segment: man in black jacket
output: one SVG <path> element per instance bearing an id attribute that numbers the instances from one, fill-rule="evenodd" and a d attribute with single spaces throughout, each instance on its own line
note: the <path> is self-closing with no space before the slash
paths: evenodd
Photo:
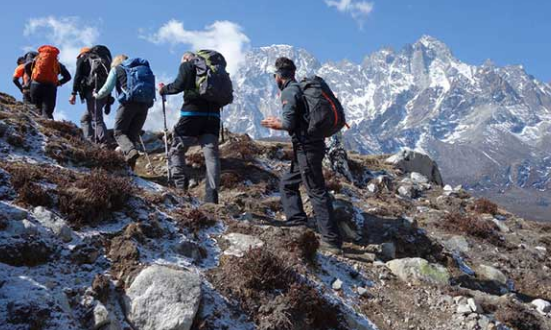
<path id="1" fill-rule="evenodd" d="M 281 92 L 282 112 L 282 120 L 275 117 L 268 117 L 260 123 L 270 129 L 287 131 L 291 135 L 294 155 L 290 172 L 282 177 L 280 189 L 282 202 L 288 225 L 306 225 L 308 221 L 300 194 L 300 184 L 304 183 L 309 197 L 313 207 L 318 229 L 321 233 L 322 239 L 320 249 L 333 254 L 341 254 L 342 241 L 334 214 L 331 198 L 326 188 L 322 168 L 322 163 L 325 153 L 325 144 L 323 138 L 315 138 L 308 135 L 307 130 L 308 125 L 305 116 L 307 110 L 302 95 L 302 91 L 295 78 L 296 67 L 293 61 L 284 57 L 280 57 L 275 62 L 276 71 L 274 77 Z"/>
<path id="2" fill-rule="evenodd" d="M 220 181 L 220 168 L 219 147 L 218 143 L 220 127 L 220 105 L 203 100 L 198 94 L 196 88 L 196 69 L 194 64 L 195 54 L 187 51 L 183 56 L 178 75 L 175 81 L 167 85 L 160 84 L 160 95 L 176 94 L 184 92 L 184 101 L 180 113 L 180 118 L 174 129 L 174 138 L 170 149 L 171 165 L 171 173 L 177 188 L 187 190 L 189 182 L 185 160 L 185 155 L 190 146 L 201 145 L 204 154 L 206 166 L 206 172 L 205 203 L 218 203 L 218 193 Z"/>
<path id="3" fill-rule="evenodd" d="M 110 98 L 96 99 L 92 96 L 96 85 L 88 83 L 94 79 L 90 77 L 91 70 L 87 55 L 90 50 L 88 47 L 83 47 L 77 57 L 75 77 L 73 83 L 73 90 L 69 102 L 73 106 L 76 102 L 76 96 L 78 92 L 81 102 L 86 102 L 87 109 L 81 118 L 81 126 L 85 138 L 90 141 L 96 143 L 105 143 L 107 129 L 103 117 L 103 111 L 107 115 L 110 109 L 108 103 Z M 103 86 L 97 86 L 98 89 Z"/>

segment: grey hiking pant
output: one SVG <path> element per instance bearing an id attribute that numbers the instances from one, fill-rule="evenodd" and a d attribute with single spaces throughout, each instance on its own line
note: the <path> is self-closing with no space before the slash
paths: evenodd
<path id="1" fill-rule="evenodd" d="M 176 187 L 182 189 L 187 189 L 189 177 L 186 173 L 187 169 L 185 155 L 190 146 L 200 145 L 202 149 L 205 158 L 206 170 L 205 203 L 218 203 L 218 192 L 220 184 L 220 175 L 221 169 L 219 153 L 219 140 L 218 135 L 210 134 L 204 134 L 197 136 L 183 136 L 175 135 L 170 149 L 171 165 L 171 173 Z"/>
<path id="2" fill-rule="evenodd" d="M 332 202 L 331 198 L 326 188 L 322 168 L 322 163 L 325 153 L 325 145 L 323 141 L 304 144 L 293 143 L 294 157 L 291 166 L 290 172 L 283 176 L 280 183 L 281 198 L 284 211 L 289 222 L 296 224 L 306 224 L 308 219 L 304 209 L 300 193 L 300 184 L 304 184 L 312 205 L 318 229 L 324 241 L 340 247 L 342 245 L 342 241 L 336 219 L 335 220 Z"/>
<path id="3" fill-rule="evenodd" d="M 103 117 L 104 109 L 107 103 L 107 98 L 100 99 L 96 100 L 93 96 L 93 91 L 87 91 L 84 96 L 87 108 L 80 121 L 84 136 L 89 141 L 95 143 L 106 143 L 106 135 L 107 129 Z"/>
<path id="4" fill-rule="evenodd" d="M 114 127 L 114 136 L 117 143 L 124 153 L 126 160 L 130 159 L 128 156 L 132 150 L 136 150 L 135 144 L 139 141 L 139 137 L 147 117 L 149 106 L 143 103 L 128 102 L 128 103 L 119 106 L 116 115 Z"/>

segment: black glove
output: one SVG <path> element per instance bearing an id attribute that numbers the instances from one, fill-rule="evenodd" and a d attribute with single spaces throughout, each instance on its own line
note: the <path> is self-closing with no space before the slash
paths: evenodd
<path id="1" fill-rule="evenodd" d="M 111 104 L 107 103 L 105 106 L 104 111 L 105 115 L 109 115 L 111 111 Z"/>

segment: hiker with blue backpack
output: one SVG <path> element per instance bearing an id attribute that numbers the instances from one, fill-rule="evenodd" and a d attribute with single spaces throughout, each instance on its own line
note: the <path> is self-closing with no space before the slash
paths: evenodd
<path id="1" fill-rule="evenodd" d="M 159 93 L 163 96 L 184 92 L 184 102 L 180 111 L 180 118 L 174 128 L 173 141 L 170 148 L 170 173 L 176 187 L 187 191 L 189 183 L 189 177 L 185 159 L 185 155 L 190 146 L 200 145 L 203 151 L 206 167 L 205 202 L 218 204 L 219 200 L 218 191 L 219 191 L 221 167 L 219 153 L 220 114 L 221 108 L 233 101 L 233 90 L 231 80 L 226 70 L 226 62 L 223 56 L 218 52 L 209 50 L 202 50 L 195 53 L 187 52 L 182 57 L 177 78 L 169 85 L 159 84 Z"/>
<path id="2" fill-rule="evenodd" d="M 292 139 L 293 150 L 294 154 L 290 171 L 282 177 L 280 184 L 281 199 L 286 217 L 286 226 L 307 226 L 308 222 L 300 193 L 300 185 L 304 184 L 312 205 L 318 229 L 322 237 L 320 249 L 331 254 L 342 254 L 342 240 L 334 213 L 331 198 L 325 184 L 322 167 L 322 162 L 325 155 L 325 139 L 337 133 L 344 125 L 344 112 L 340 104 L 323 79 L 316 77 L 305 79 L 300 83 L 295 80 L 296 66 L 290 58 L 281 57 L 276 60 L 274 78 L 281 92 L 282 112 L 282 118 L 269 117 L 260 122 L 263 126 L 273 130 L 287 131 Z"/>
<path id="3" fill-rule="evenodd" d="M 93 95 L 98 100 L 107 97 L 115 88 L 117 92 L 117 99 L 120 105 L 116 114 L 114 129 L 114 135 L 116 141 L 123 153 L 127 162 L 131 168 L 134 168 L 136 162 L 139 157 L 139 153 L 136 146 L 139 141 L 139 137 L 147 117 L 149 108 L 153 106 L 155 98 L 155 77 L 151 69 L 147 60 L 136 58 L 129 59 L 127 55 L 118 55 L 113 60 L 110 71 L 105 83 L 98 92 Z"/>

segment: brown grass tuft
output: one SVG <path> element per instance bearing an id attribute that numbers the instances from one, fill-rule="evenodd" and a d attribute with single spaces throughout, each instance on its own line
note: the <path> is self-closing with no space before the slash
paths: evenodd
<path id="1" fill-rule="evenodd" d="M 311 264 L 315 263 L 317 251 L 319 247 L 319 241 L 316 236 L 314 232 L 310 230 L 305 230 L 301 235 L 294 239 L 292 241 L 290 245 L 292 251 L 298 255 L 301 259 Z"/>
<path id="2" fill-rule="evenodd" d="M 207 215 L 199 209 L 186 210 L 186 209 L 181 208 L 173 211 L 171 214 L 178 226 L 182 229 L 187 229 L 192 233 L 197 234 L 200 230 L 214 226 L 216 224 L 216 220 Z"/>
<path id="3" fill-rule="evenodd" d="M 220 183 L 221 187 L 228 189 L 234 189 L 240 186 L 240 185 L 243 181 L 243 179 L 240 175 L 239 173 L 233 171 L 231 172 L 226 172 L 222 173 L 220 179 Z"/>
<path id="4" fill-rule="evenodd" d="M 542 323 L 533 313 L 528 310 L 523 306 L 519 304 L 509 304 L 499 309 L 495 315 L 496 319 L 508 326 L 518 330 L 539 330 L 543 329 Z"/>
<path id="5" fill-rule="evenodd" d="M 480 198 L 475 201 L 473 208 L 476 213 L 481 214 L 489 214 L 494 215 L 498 214 L 498 206 L 494 203 L 489 200 L 484 198 Z"/>
<path id="6" fill-rule="evenodd" d="M 498 233 L 499 229 L 494 223 L 482 220 L 474 216 L 466 215 L 456 212 L 445 216 L 443 223 L 444 228 L 452 232 L 461 232 L 473 237 L 487 241 L 492 244 L 498 246 L 503 246 L 504 243 Z"/>
<path id="7" fill-rule="evenodd" d="M 59 192 L 59 209 L 67 218 L 72 224 L 78 227 L 84 225 L 94 225 L 102 221 L 113 211 L 122 209 L 128 199 L 133 191 L 130 180 L 126 178 L 112 176 L 101 170 L 94 170 L 90 174 L 77 179 L 73 186 L 63 189 Z"/>

